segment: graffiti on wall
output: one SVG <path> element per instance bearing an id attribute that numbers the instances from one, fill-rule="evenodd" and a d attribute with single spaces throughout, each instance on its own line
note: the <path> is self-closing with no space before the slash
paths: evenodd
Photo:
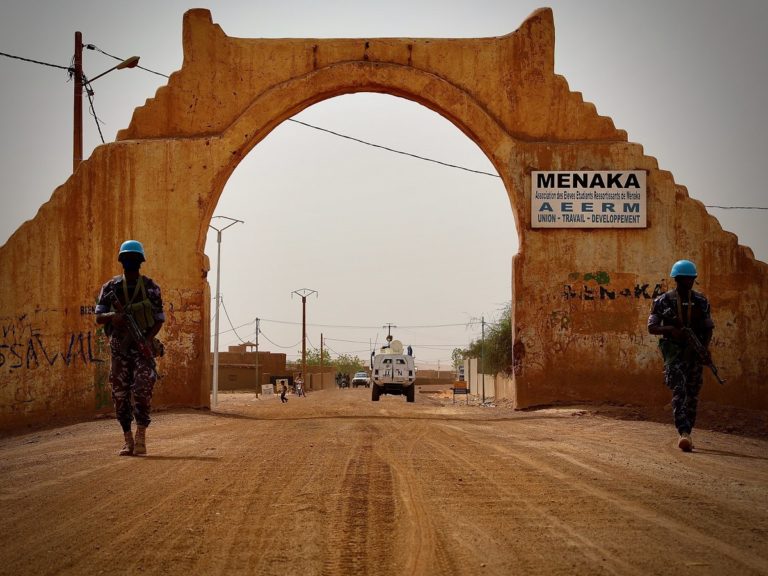
<path id="1" fill-rule="evenodd" d="M 567 300 L 600 301 L 623 299 L 646 300 L 652 300 L 666 292 L 668 288 L 664 278 L 657 282 L 637 282 L 630 286 L 612 286 L 610 277 L 608 273 L 602 271 L 593 273 L 582 274 L 578 273 L 571 273 L 568 278 L 568 282 L 563 285 L 563 298 Z"/>
<path id="2" fill-rule="evenodd" d="M 26 314 L 15 320 L 2 322 L 0 326 L 0 370 L 32 370 L 40 368 L 61 366 L 66 367 L 104 363 L 101 353 L 102 346 L 99 341 L 99 336 L 90 331 L 82 331 L 65 334 L 62 339 L 54 339 L 46 336 L 41 329 L 26 321 Z"/>
<path id="3" fill-rule="evenodd" d="M 520 354 L 520 358 L 515 357 L 513 361 L 516 374 L 521 374 L 525 367 L 543 369 L 556 357 L 577 348 L 592 351 L 610 348 L 620 353 L 624 366 L 646 363 L 657 354 L 655 343 L 656 337 L 649 335 L 645 326 L 645 319 L 652 300 L 666 292 L 669 288 L 666 279 L 651 281 L 642 279 L 638 282 L 636 276 L 627 274 L 611 276 L 607 271 L 585 273 L 573 272 L 559 286 L 555 296 L 569 305 L 552 307 L 550 302 L 545 303 L 537 316 L 536 329 L 529 333 L 519 327 L 512 355 Z M 635 310 L 637 314 L 608 315 L 592 314 L 592 312 L 612 312 L 613 306 L 623 304 L 623 310 L 628 306 Z M 631 323 L 637 321 L 636 330 L 628 329 L 624 326 L 616 330 L 616 322 L 605 322 L 618 319 Z M 575 309 L 580 309 L 575 315 Z"/>

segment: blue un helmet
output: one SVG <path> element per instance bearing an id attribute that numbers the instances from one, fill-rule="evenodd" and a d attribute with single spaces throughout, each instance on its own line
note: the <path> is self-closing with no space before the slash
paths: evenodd
<path id="1" fill-rule="evenodd" d="M 135 253 L 141 255 L 141 262 L 147 261 L 146 260 L 142 244 L 138 241 L 134 240 L 127 240 L 121 245 L 118 257 L 118 261 L 122 261 L 123 254 Z"/>
<path id="2" fill-rule="evenodd" d="M 686 260 L 679 260 L 673 264 L 670 274 L 671 279 L 680 276 L 693 277 L 697 277 L 697 270 L 695 265 L 692 261 Z"/>

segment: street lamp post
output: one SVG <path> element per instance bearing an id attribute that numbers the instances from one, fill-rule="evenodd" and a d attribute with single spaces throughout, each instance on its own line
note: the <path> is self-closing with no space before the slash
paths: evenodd
<path id="1" fill-rule="evenodd" d="M 139 56 L 133 56 L 121 62 L 115 66 L 91 79 L 84 82 L 82 63 L 82 55 L 83 45 L 81 32 L 77 31 L 75 35 L 74 72 L 74 92 L 73 125 L 73 173 L 82 161 L 83 136 L 82 107 L 82 95 L 84 85 L 89 84 L 101 77 L 114 70 L 120 70 L 126 68 L 133 68 L 137 66 L 139 62 Z"/>
<path id="2" fill-rule="evenodd" d="M 257 397 L 260 391 L 259 370 L 259 341 L 260 323 L 260 319 L 257 317 L 255 320 L 256 329 L 255 327 L 255 347 L 256 355 L 255 359 L 256 377 L 256 388 L 255 386 Z"/>
<path id="3" fill-rule="evenodd" d="M 485 384 L 484 353 L 484 326 L 485 328 L 484 315 L 482 318 L 482 329 L 481 352 L 481 360 L 482 382 L 482 403 L 485 404 Z"/>
<path id="4" fill-rule="evenodd" d="M 217 404 L 218 386 L 219 356 L 219 316 L 220 294 L 220 282 L 221 242 L 222 232 L 228 228 L 238 223 L 244 223 L 244 221 L 224 216 L 213 216 L 213 218 L 220 218 L 230 220 L 230 223 L 222 228 L 217 228 L 209 223 L 209 227 L 217 231 L 217 267 L 216 290 L 215 322 L 213 380 L 212 387 L 212 404 L 214 408 Z"/>
<path id="5" fill-rule="evenodd" d="M 318 295 L 318 292 L 314 290 L 304 288 L 291 293 L 302 297 L 302 371 L 301 376 L 303 381 L 306 382 L 306 297 L 312 294 Z"/>

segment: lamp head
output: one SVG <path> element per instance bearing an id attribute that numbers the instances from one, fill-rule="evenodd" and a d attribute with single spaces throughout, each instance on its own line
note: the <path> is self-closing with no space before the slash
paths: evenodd
<path id="1" fill-rule="evenodd" d="M 137 66 L 141 57 L 133 56 L 121 62 L 115 68 L 119 70 L 126 68 L 133 68 Z"/>

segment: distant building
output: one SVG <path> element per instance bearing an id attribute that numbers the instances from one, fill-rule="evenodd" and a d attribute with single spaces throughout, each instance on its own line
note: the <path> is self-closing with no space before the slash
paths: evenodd
<path id="1" fill-rule="evenodd" d="M 439 385 L 452 386 L 456 378 L 456 373 L 453 369 L 445 370 L 417 369 L 415 385 Z"/>
<path id="2" fill-rule="evenodd" d="M 262 384 L 270 384 L 270 379 L 279 376 L 285 377 L 289 374 L 286 365 L 286 354 L 258 351 L 258 388 L 256 380 L 256 351 L 248 351 L 249 348 L 254 349 L 255 345 L 250 342 L 235 346 L 229 346 L 227 352 L 219 352 L 218 390 L 253 390 L 260 393 Z M 213 353 L 211 353 L 211 365 L 213 368 Z"/>

